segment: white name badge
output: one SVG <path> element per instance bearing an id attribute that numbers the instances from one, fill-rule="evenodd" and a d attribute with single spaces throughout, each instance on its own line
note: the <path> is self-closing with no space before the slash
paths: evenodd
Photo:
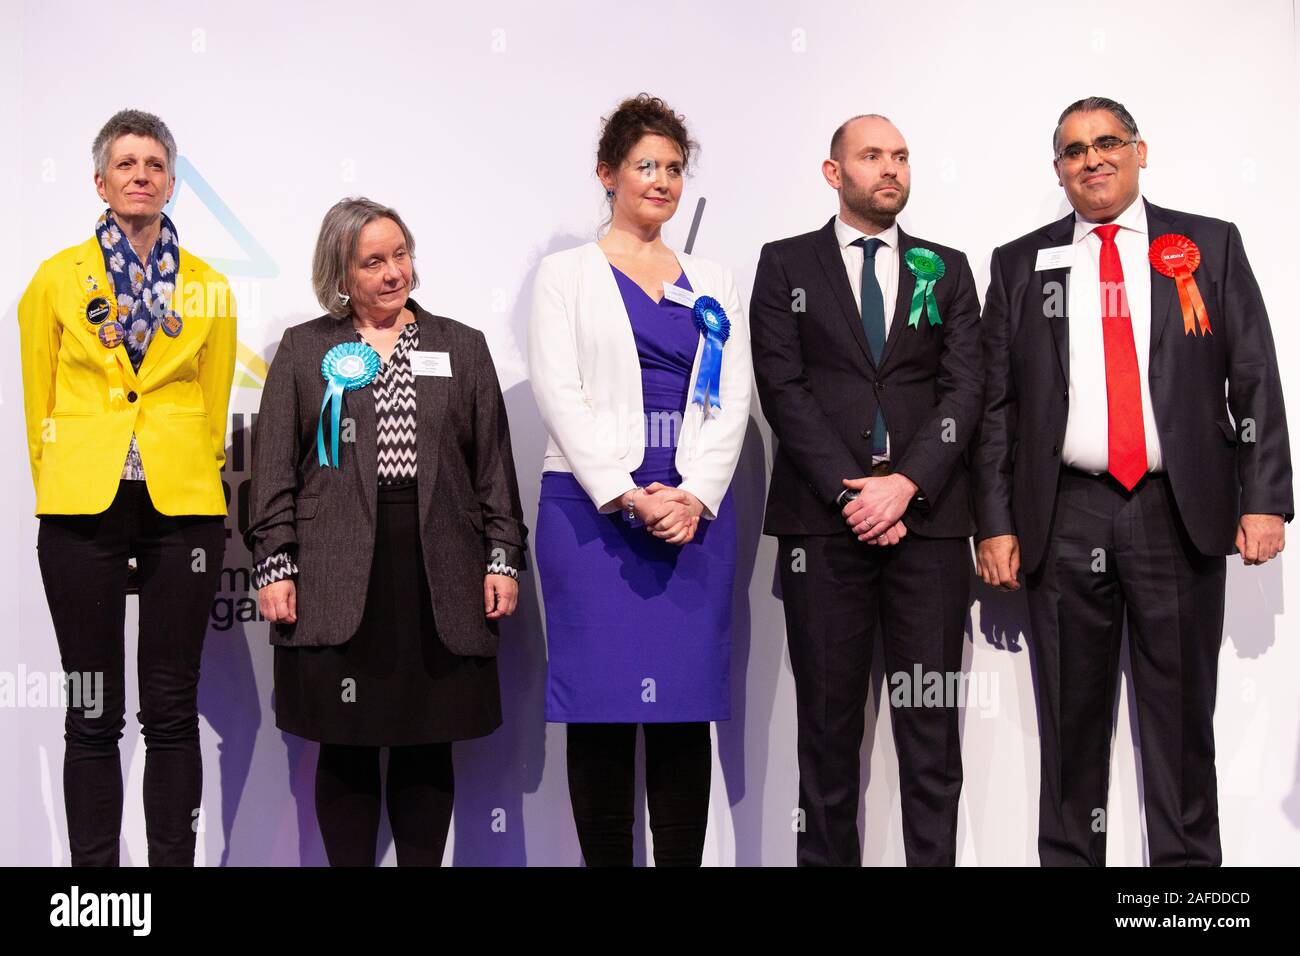
<path id="1" fill-rule="evenodd" d="M 673 283 L 664 281 L 664 297 L 670 301 L 691 308 L 693 308 L 698 295 Z"/>
<path id="2" fill-rule="evenodd" d="M 409 356 L 412 373 L 416 376 L 452 377 L 450 358 L 448 352 L 418 351 L 411 351 Z"/>
<path id="3" fill-rule="evenodd" d="M 1075 247 L 1071 245 L 1057 246 L 1038 250 L 1035 271 L 1039 271 L 1063 268 L 1072 268 L 1075 256 Z"/>

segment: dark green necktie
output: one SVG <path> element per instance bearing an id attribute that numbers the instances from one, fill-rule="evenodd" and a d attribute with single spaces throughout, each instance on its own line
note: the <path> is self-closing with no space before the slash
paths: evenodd
<path id="1" fill-rule="evenodd" d="M 874 363 L 879 371 L 886 335 L 883 295 L 875 272 L 875 255 L 884 242 L 877 238 L 859 238 L 854 243 L 862 248 L 864 253 L 861 277 L 861 316 L 866 337 Z M 876 420 L 872 432 L 872 455 L 884 455 L 886 450 L 886 429 L 883 414 L 878 402 Z"/>

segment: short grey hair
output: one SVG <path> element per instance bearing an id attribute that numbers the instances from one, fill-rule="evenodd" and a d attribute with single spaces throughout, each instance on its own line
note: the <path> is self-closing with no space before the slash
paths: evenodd
<path id="1" fill-rule="evenodd" d="M 837 159 L 848 126 L 855 121 L 866 118 L 879 119 L 892 124 L 892 120 L 881 114 L 873 113 L 855 115 L 844 121 L 834 132 L 830 142 L 829 158 Z"/>
<path id="2" fill-rule="evenodd" d="M 115 113 L 100 130 L 92 145 L 92 155 L 96 171 L 102 179 L 106 174 L 112 146 L 121 136 L 133 135 L 154 139 L 164 148 L 168 174 L 175 176 L 177 150 L 175 141 L 167 125 L 156 115 L 137 110 L 127 109 Z"/>
<path id="3" fill-rule="evenodd" d="M 1130 112 L 1119 102 L 1105 97 L 1091 96 L 1079 100 L 1069 105 L 1061 114 L 1053 134 L 1052 145 L 1053 157 L 1057 155 L 1059 148 L 1059 134 L 1065 119 L 1072 114 L 1080 112 L 1106 111 L 1111 113 L 1126 131 L 1131 139 L 1141 139 L 1137 124 Z"/>
<path id="4" fill-rule="evenodd" d="M 408 255 L 414 260 L 415 242 L 412 234 L 396 210 L 363 197 L 350 197 L 342 200 L 328 210 L 322 221 L 314 253 L 312 283 L 317 300 L 327 313 L 341 320 L 351 314 L 351 305 L 339 296 L 346 290 L 350 271 L 355 262 L 360 233 L 367 224 L 380 219 L 390 219 L 402 230 Z M 419 280 L 412 264 L 411 289 L 418 288 Z"/>

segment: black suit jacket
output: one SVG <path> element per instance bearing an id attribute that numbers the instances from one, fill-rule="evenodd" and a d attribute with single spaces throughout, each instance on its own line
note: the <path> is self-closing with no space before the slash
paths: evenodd
<path id="1" fill-rule="evenodd" d="M 1238 519 L 1244 513 L 1294 514 L 1289 440 L 1275 351 L 1265 307 L 1236 226 L 1228 222 L 1145 204 L 1150 240 L 1170 232 L 1187 236 L 1199 247 L 1202 258 L 1194 277 L 1206 307 L 1212 335 L 1186 334 L 1174 280 L 1151 269 L 1151 325 L 1148 379 L 1164 464 L 1181 517 L 1195 547 L 1207 556 L 1232 553 Z M 987 377 L 985 414 L 975 456 L 978 538 L 1017 533 L 1024 572 L 1036 571 L 1045 553 L 1055 501 L 1068 409 L 1068 295 L 1056 295 L 1054 308 L 1047 301 L 1064 286 L 1069 269 L 1034 271 L 1038 249 L 1073 243 L 1074 213 L 995 250 L 983 316 Z"/>
<path id="2" fill-rule="evenodd" d="M 897 301 L 879 367 L 873 361 L 836 238 L 833 217 L 821 230 L 766 244 L 759 255 L 750 315 L 753 361 L 761 406 L 778 442 L 764 525 L 766 534 L 834 534 L 847 530 L 835 500 L 844 489 L 842 480 L 872 473 L 872 434 L 878 405 L 883 409 L 894 469 L 912 479 L 920 489 L 903 519 L 910 531 L 932 537 L 967 537 L 974 529 L 966 455 L 980 418 L 982 381 L 978 298 L 967 258 L 955 249 L 899 233 Z M 934 288 L 942 324 L 932 327 L 924 313 L 917 328 L 907 325 L 916 279 L 903 262 L 903 252 L 918 245 L 933 250 L 944 260 L 946 271 Z"/>
<path id="3" fill-rule="evenodd" d="M 293 552 L 298 567 L 296 624 L 271 626 L 271 643 L 285 646 L 336 645 L 348 641 L 361 625 L 375 542 L 378 492 L 375 401 L 372 386 L 344 393 L 341 419 L 354 421 L 355 442 L 339 441 L 340 468 L 318 465 L 317 428 L 325 387 L 320 363 L 332 346 L 355 340 L 352 323 L 328 315 L 287 329 L 269 370 L 253 435 L 250 525 L 245 537 L 255 564 L 283 548 Z M 419 351 L 449 352 L 452 377 L 416 376 L 418 510 L 424 563 L 438 635 L 447 648 L 461 655 L 494 656 L 497 650 L 497 626 L 485 618 L 483 588 L 487 564 L 496 556 L 522 570 L 527 530 L 523 523 L 505 408 L 491 356 L 482 332 L 445 317 L 433 315 L 407 300 L 419 323 Z"/>

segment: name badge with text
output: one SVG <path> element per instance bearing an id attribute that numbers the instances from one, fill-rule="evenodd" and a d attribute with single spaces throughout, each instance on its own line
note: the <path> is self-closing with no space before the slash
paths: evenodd
<path id="1" fill-rule="evenodd" d="M 450 358 L 448 352 L 418 351 L 413 351 L 409 354 L 410 364 L 413 375 L 420 376 L 452 377 Z"/>
<path id="2" fill-rule="evenodd" d="M 693 308 L 698 295 L 673 283 L 664 281 L 664 297 L 670 301 L 688 308 Z"/>
<path id="3" fill-rule="evenodd" d="M 1038 250 L 1035 271 L 1039 271 L 1072 267 L 1075 257 L 1075 247 L 1071 245 L 1057 246 Z"/>

